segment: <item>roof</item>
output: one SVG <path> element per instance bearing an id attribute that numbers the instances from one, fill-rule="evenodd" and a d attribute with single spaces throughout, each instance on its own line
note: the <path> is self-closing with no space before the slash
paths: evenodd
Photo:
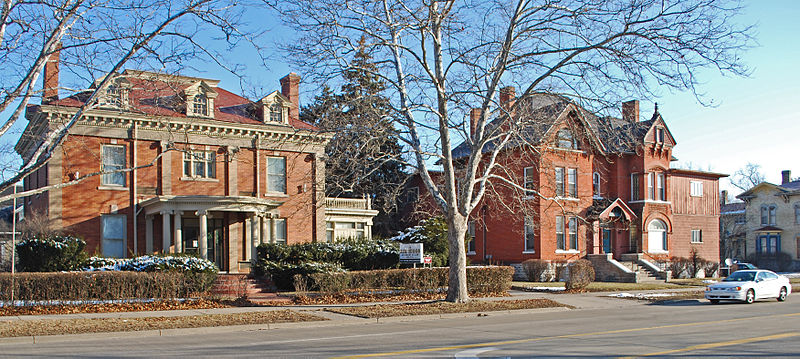
<path id="1" fill-rule="evenodd" d="M 800 180 L 796 180 L 783 184 L 779 185 L 773 184 L 769 182 L 762 182 L 735 197 L 742 199 L 748 199 L 754 197 L 754 192 L 758 189 L 763 187 L 767 187 L 775 189 L 777 191 L 776 195 L 788 196 L 800 194 Z"/>
<path id="2" fill-rule="evenodd" d="M 725 214 L 731 214 L 744 213 L 744 212 L 746 208 L 746 203 L 744 202 L 735 202 L 731 203 L 727 203 L 723 205 L 721 205 L 720 210 L 720 214 L 724 215 Z"/>
<path id="3" fill-rule="evenodd" d="M 134 112 L 146 115 L 185 118 L 189 117 L 178 107 L 180 96 L 183 91 L 201 81 L 215 86 L 218 81 L 191 77 L 173 76 L 148 72 L 126 70 L 122 75 L 130 84 L 130 91 L 128 95 L 128 107 L 125 111 Z M 240 124 L 249 124 L 256 125 L 265 124 L 249 109 L 257 103 L 246 98 L 219 87 L 212 86 L 217 95 L 214 101 L 214 116 L 212 120 Z M 48 103 L 48 105 L 71 107 L 79 107 L 84 104 L 90 93 L 83 92 Z M 295 118 L 289 118 L 289 124 L 297 129 L 318 130 L 315 126 Z"/>
<path id="4" fill-rule="evenodd" d="M 755 232 L 781 232 L 782 230 L 781 228 L 773 226 L 765 226 L 755 230 Z"/>
<path id="5" fill-rule="evenodd" d="M 713 178 L 717 179 L 723 177 L 727 177 L 730 175 L 726 174 L 719 173 L 704 171 L 674 168 L 669 170 L 670 174 L 674 174 L 691 176 L 706 177 Z"/>

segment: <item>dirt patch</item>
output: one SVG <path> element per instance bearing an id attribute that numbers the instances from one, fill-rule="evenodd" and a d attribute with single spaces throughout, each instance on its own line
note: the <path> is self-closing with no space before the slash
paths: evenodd
<path id="1" fill-rule="evenodd" d="M 474 300 L 467 303 L 453 303 L 438 301 L 423 303 L 401 304 L 386 304 L 356 307 L 336 308 L 328 308 L 325 310 L 336 313 L 356 316 L 364 318 L 374 318 L 404 316 L 456 313 L 464 313 L 498 311 L 526 309 L 548 308 L 555 307 L 572 307 L 547 299 L 529 299 L 525 300 L 514 300 L 484 301 Z"/>
<path id="2" fill-rule="evenodd" d="M 674 292 L 652 293 L 640 293 L 636 294 L 626 293 L 618 293 L 610 295 L 609 296 L 617 298 L 647 301 L 654 303 L 662 303 L 681 300 L 702 299 L 704 298 L 704 291 L 691 291 L 685 292 Z"/>
<path id="3" fill-rule="evenodd" d="M 328 319 L 312 315 L 288 310 L 279 310 L 277 311 L 203 315 L 171 317 L 119 318 L 46 319 L 29 321 L 17 320 L 0 321 L 0 337 L 34 336 L 110 332 L 135 331 L 163 329 L 207 327 L 254 324 L 260 324 L 294 322 L 319 321 Z"/>
<path id="4" fill-rule="evenodd" d="M 109 303 L 93 304 L 71 305 L 48 305 L 26 306 L 12 306 L 0 307 L 0 316 L 36 315 L 55 314 L 96 313 L 121 312 L 146 311 L 177 310 L 206 309 L 232 307 L 226 303 L 217 301 L 202 299 L 197 300 L 175 301 L 159 301 L 136 303 Z"/>

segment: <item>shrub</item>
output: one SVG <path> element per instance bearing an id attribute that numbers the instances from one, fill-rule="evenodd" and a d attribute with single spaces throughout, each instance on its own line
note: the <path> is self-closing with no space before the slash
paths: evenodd
<path id="1" fill-rule="evenodd" d="M 417 291 L 429 291 L 447 288 L 448 282 L 449 267 L 437 267 L 435 268 L 416 268 L 364 271 L 341 272 L 337 273 L 325 272 L 309 274 L 309 288 L 327 293 L 337 293 L 348 290 L 357 291 L 384 290 Z M 490 267 L 467 267 L 467 287 L 471 293 L 494 293 L 508 291 L 511 287 L 513 272 L 513 267 L 488 266 Z"/>
<path id="2" fill-rule="evenodd" d="M 186 298 L 199 296 L 207 292 L 213 284 L 216 274 L 204 272 L 199 273 L 170 271 L 171 272 L 93 272 L 19 273 L 14 276 L 14 300 L 31 301 L 70 300 L 82 301 L 93 300 L 148 299 L 165 299 Z M 11 277 L 10 273 L 0 273 L 0 300 L 10 300 Z"/>
<path id="3" fill-rule="evenodd" d="M 553 267 L 553 280 L 558 281 L 564 281 L 567 279 L 569 262 L 565 260 L 554 260 L 551 264 Z"/>
<path id="4" fill-rule="evenodd" d="M 568 268 L 569 276 L 565 283 L 565 290 L 581 290 L 586 288 L 595 278 L 595 272 L 591 262 L 585 259 L 580 259 L 570 264 Z"/>
<path id="5" fill-rule="evenodd" d="M 691 263 L 690 259 L 683 257 L 672 257 L 669 263 L 669 267 L 672 273 L 673 279 L 685 278 L 689 275 Z"/>
<path id="6" fill-rule="evenodd" d="M 760 268 L 770 269 L 770 270 L 782 272 L 790 270 L 792 267 L 792 256 L 784 252 L 779 252 L 777 253 L 755 253 L 747 256 L 746 261 L 751 263 Z"/>
<path id="7" fill-rule="evenodd" d="M 128 271 L 143 272 L 166 271 L 174 271 L 200 273 L 215 273 L 219 272 L 213 262 L 205 259 L 188 256 L 161 256 L 145 255 L 136 258 L 124 259 L 93 257 L 88 259 L 83 269 L 87 271 Z"/>
<path id="8" fill-rule="evenodd" d="M 548 262 L 538 259 L 532 259 L 522 262 L 522 268 L 526 275 L 529 281 L 535 282 L 542 281 L 548 281 L 549 278 L 545 277 L 549 271 L 549 266 Z"/>
<path id="9" fill-rule="evenodd" d="M 295 277 L 298 275 L 307 276 L 310 274 L 324 272 L 330 272 L 334 273 L 344 271 L 341 267 L 335 263 L 313 262 L 306 262 L 298 264 L 274 262 L 270 261 L 264 261 L 259 263 L 260 270 L 263 270 L 263 274 L 269 274 L 273 282 L 279 289 L 290 290 L 294 288 Z"/>
<path id="10" fill-rule="evenodd" d="M 423 249 L 425 254 L 432 257 L 432 261 L 431 265 L 434 267 L 441 267 L 448 266 L 449 251 L 448 234 L 448 227 L 443 217 L 435 217 L 422 221 L 419 226 L 411 227 L 389 240 L 407 243 L 423 243 Z"/>
<path id="11" fill-rule="evenodd" d="M 65 271 L 79 270 L 83 267 L 88 256 L 84 250 L 86 243 L 81 239 L 76 237 L 64 235 L 65 236 L 52 236 L 44 238 L 38 238 L 36 237 L 20 241 L 16 246 L 16 250 L 19 258 L 19 263 L 22 271 L 31 272 L 42 272 Z"/>

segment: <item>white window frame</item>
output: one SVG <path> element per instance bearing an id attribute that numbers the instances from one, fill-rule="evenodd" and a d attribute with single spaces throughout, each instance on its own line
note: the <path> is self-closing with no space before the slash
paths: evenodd
<path id="1" fill-rule="evenodd" d="M 572 198 L 577 198 L 577 180 L 578 174 L 576 168 L 567 168 L 567 197 Z"/>
<path id="2" fill-rule="evenodd" d="M 768 225 L 769 223 L 769 208 L 766 204 L 762 204 L 760 208 L 760 221 L 761 225 Z"/>
<path id="3" fill-rule="evenodd" d="M 524 216 L 524 226 L 523 230 L 524 240 L 524 248 L 523 253 L 535 253 L 535 222 L 533 216 Z"/>
<path id="4" fill-rule="evenodd" d="M 796 224 L 800 224 L 800 203 L 798 203 L 794 205 L 795 223 Z"/>
<path id="5" fill-rule="evenodd" d="M 774 226 L 776 225 L 776 221 L 777 213 L 776 215 L 777 210 L 777 206 L 775 204 L 771 204 L 770 206 L 769 204 L 769 225 Z"/>
<path id="6" fill-rule="evenodd" d="M 701 181 L 690 181 L 690 196 L 695 197 L 702 197 L 703 195 L 703 182 Z"/>
<path id="7" fill-rule="evenodd" d="M 663 143 L 664 141 L 665 133 L 664 128 L 658 127 L 657 126 L 655 133 L 655 142 L 658 143 Z"/>
<path id="8" fill-rule="evenodd" d="M 655 184 L 654 182 L 655 172 L 650 172 L 648 173 L 647 174 L 647 193 L 648 199 L 653 200 L 655 200 Z"/>
<path id="9" fill-rule="evenodd" d="M 101 249 L 104 257 L 125 258 L 127 250 L 127 242 L 126 238 L 127 230 L 127 216 L 123 214 L 101 214 Z M 121 220 L 122 226 L 121 233 L 119 233 L 114 236 L 107 236 L 107 226 L 111 224 L 109 222 L 112 220 Z M 122 253 L 113 253 L 109 252 L 109 241 L 121 241 L 121 243 L 116 243 L 121 246 Z"/>
<path id="10" fill-rule="evenodd" d="M 577 217 L 569 217 L 568 229 L 569 233 L 569 249 L 574 251 L 578 251 L 578 224 Z"/>
<path id="11" fill-rule="evenodd" d="M 328 221 L 326 223 L 326 242 L 331 243 L 335 241 L 335 239 L 334 234 L 335 236 L 334 222 Z"/>
<path id="12" fill-rule="evenodd" d="M 594 172 L 593 175 L 593 193 L 596 197 L 601 195 L 600 188 L 600 176 L 599 172 Z"/>
<path id="13" fill-rule="evenodd" d="M 266 162 L 266 177 L 267 193 L 276 193 L 287 194 L 287 164 L 286 157 L 268 156 Z M 270 162 L 279 160 L 283 162 L 283 169 L 282 173 L 270 173 Z M 278 178 L 282 184 L 282 188 L 274 188 L 272 178 Z"/>
<path id="14" fill-rule="evenodd" d="M 703 243 L 702 234 L 702 230 L 700 229 L 692 229 L 691 232 L 691 243 Z"/>
<path id="15" fill-rule="evenodd" d="M 216 178 L 216 156 L 214 151 L 198 150 L 189 150 L 184 152 L 183 157 L 183 176 L 190 178 L 201 178 L 212 179 Z M 198 165 L 202 167 L 202 172 L 198 173 Z"/>
<path id="16" fill-rule="evenodd" d="M 275 123 L 284 123 L 284 118 L 283 114 L 284 110 L 282 104 L 276 100 L 269 108 L 269 115 L 268 122 Z"/>
<path id="17" fill-rule="evenodd" d="M 475 231 L 476 227 L 475 225 L 475 221 L 468 221 L 467 239 L 465 245 L 466 250 L 468 254 L 476 254 L 475 241 Z"/>
<path id="18" fill-rule="evenodd" d="M 275 242 L 285 244 L 287 243 L 288 232 L 287 221 L 285 218 L 276 218 L 272 220 L 275 221 Z"/>
<path id="19" fill-rule="evenodd" d="M 565 223 L 565 216 L 556 216 L 556 251 L 566 251 L 566 240 L 564 231 Z"/>
<path id="20" fill-rule="evenodd" d="M 657 199 L 660 201 L 666 201 L 666 182 L 665 184 L 666 179 L 664 173 L 657 173 L 656 176 L 656 189 Z"/>
<path id="21" fill-rule="evenodd" d="M 530 194 L 531 191 L 535 190 L 534 171 L 534 167 L 525 167 L 523 170 L 523 189 L 524 187 L 527 193 L 525 194 Z"/>
<path id="22" fill-rule="evenodd" d="M 578 149 L 574 134 L 572 130 L 568 128 L 561 128 L 557 133 L 557 147 L 559 148 L 575 150 Z"/>
<path id="23" fill-rule="evenodd" d="M 102 145 L 101 150 L 101 172 L 112 171 L 116 171 L 124 169 L 126 167 L 127 153 L 125 145 L 110 145 Z M 127 182 L 125 172 L 116 172 L 112 173 L 106 173 L 102 174 L 101 185 L 106 186 L 125 187 Z M 112 156 L 106 156 L 106 150 L 122 150 L 122 163 L 111 163 Z M 121 183 L 117 183 L 117 182 L 121 179 Z"/>
<path id="24" fill-rule="evenodd" d="M 209 99 L 207 95 L 201 92 L 192 96 L 192 114 L 202 116 L 209 116 Z"/>
<path id="25" fill-rule="evenodd" d="M 565 189 L 566 183 L 566 172 L 564 167 L 555 167 L 555 189 L 556 197 L 566 197 L 566 187 Z"/>

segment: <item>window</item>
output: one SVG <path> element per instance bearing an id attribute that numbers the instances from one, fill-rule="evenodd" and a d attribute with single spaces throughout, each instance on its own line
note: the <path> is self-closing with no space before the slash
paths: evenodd
<path id="1" fill-rule="evenodd" d="M 795 220 L 795 224 L 800 224 L 800 204 L 795 204 L 794 209 Z M 798 258 L 800 258 L 799 256 Z"/>
<path id="2" fill-rule="evenodd" d="M 555 169 L 556 195 L 558 197 L 564 197 L 565 191 L 565 182 L 564 184 L 565 169 L 561 167 L 556 167 Z"/>
<path id="3" fill-rule="evenodd" d="M 109 107 L 122 108 L 126 103 L 126 95 L 125 90 L 121 87 L 115 84 L 110 84 L 106 89 L 104 94 L 99 98 L 98 105 L 102 107 Z"/>
<path id="4" fill-rule="evenodd" d="M 561 148 L 570 149 L 578 149 L 572 132 L 570 129 L 565 128 L 558 131 L 557 136 L 557 147 Z"/>
<path id="5" fill-rule="evenodd" d="M 286 161 L 284 157 L 267 157 L 267 191 L 277 193 L 286 193 Z"/>
<path id="6" fill-rule="evenodd" d="M 691 229 L 691 243 L 702 243 L 702 230 L 697 229 L 693 229 L 692 231 Z"/>
<path id="7" fill-rule="evenodd" d="M 649 252 L 664 252 L 668 251 L 667 234 L 666 230 L 667 230 L 666 224 L 662 221 L 658 219 L 654 219 L 649 223 L 648 228 L 648 248 Z"/>
<path id="8" fill-rule="evenodd" d="M 102 170 L 104 173 L 102 176 L 102 185 L 121 186 L 126 186 L 126 177 L 124 172 L 120 172 L 106 173 L 113 171 L 119 171 L 124 169 L 126 164 L 125 146 L 108 145 L 104 145 L 102 148 Z"/>
<path id="9" fill-rule="evenodd" d="M 796 258 L 800 258 L 800 236 L 799 234 L 796 238 Z"/>
<path id="10" fill-rule="evenodd" d="M 326 222 L 326 241 L 330 243 L 334 241 L 334 223 L 330 222 Z"/>
<path id="11" fill-rule="evenodd" d="M 665 184 L 665 177 L 663 173 L 658 173 L 656 176 L 657 180 L 657 184 L 656 182 L 657 188 L 658 197 L 657 199 L 661 201 L 666 201 Z"/>
<path id="12" fill-rule="evenodd" d="M 525 252 L 535 252 L 535 246 L 534 242 L 535 238 L 535 224 L 533 216 L 526 216 L 525 219 L 524 230 Z"/>
<path id="13" fill-rule="evenodd" d="M 762 205 L 760 209 L 761 211 L 761 225 L 767 225 L 768 223 L 768 210 L 769 210 L 767 205 Z"/>
<path id="14" fill-rule="evenodd" d="M 183 155 L 183 173 L 185 177 L 202 178 L 215 178 L 215 155 L 213 151 L 186 151 Z"/>
<path id="15" fill-rule="evenodd" d="M 110 214 L 101 216 L 102 226 L 102 252 L 104 257 L 119 258 L 124 258 L 126 253 L 125 239 L 126 227 L 126 215 L 118 215 Z"/>
<path id="16" fill-rule="evenodd" d="M 655 194 L 654 179 L 655 173 L 652 172 L 647 174 L 647 181 L 648 195 L 648 199 L 654 200 L 655 198 Z"/>
<path id="17" fill-rule="evenodd" d="M 208 116 L 208 98 L 203 94 L 196 94 L 193 99 L 193 104 L 192 111 L 194 115 Z"/>
<path id="18" fill-rule="evenodd" d="M 593 175 L 593 193 L 595 196 L 599 196 L 601 192 L 600 191 L 600 175 L 598 172 L 594 172 Z"/>
<path id="19" fill-rule="evenodd" d="M 476 249 L 475 248 L 475 222 L 473 221 L 469 221 L 468 224 L 468 231 L 466 235 L 467 236 L 466 241 L 466 249 L 468 253 L 475 253 Z"/>
<path id="20" fill-rule="evenodd" d="M 773 204 L 769 206 L 769 225 L 773 225 L 773 227 L 776 223 L 776 209 L 777 209 L 776 205 Z"/>
<path id="21" fill-rule="evenodd" d="M 269 121 L 271 122 L 282 123 L 283 121 L 283 108 L 280 103 L 276 102 L 270 106 L 270 114 Z"/>
<path id="22" fill-rule="evenodd" d="M 419 188 L 417 187 L 409 187 L 406 196 L 407 203 L 415 203 L 418 201 L 419 195 Z"/>
<path id="23" fill-rule="evenodd" d="M 780 235 L 776 234 L 762 234 L 757 237 L 756 244 L 756 253 L 774 254 L 780 252 Z"/>
<path id="24" fill-rule="evenodd" d="M 281 243 L 285 244 L 287 241 L 287 226 L 286 219 L 272 219 L 276 222 L 275 225 L 276 231 L 275 235 L 276 243 Z"/>
<path id="25" fill-rule="evenodd" d="M 744 215 L 738 215 L 740 216 L 736 216 L 734 222 L 736 224 L 745 224 L 746 222 L 746 216 Z"/>
<path id="26" fill-rule="evenodd" d="M 556 216 L 556 240 L 557 250 L 565 250 L 564 223 L 564 216 Z"/>
<path id="27" fill-rule="evenodd" d="M 577 229 L 578 225 L 576 217 L 570 217 L 569 220 L 569 226 L 568 230 L 569 230 L 570 249 L 575 250 L 579 249 L 578 248 L 578 240 Z"/>
<path id="28" fill-rule="evenodd" d="M 356 238 L 359 239 L 364 239 L 366 236 L 366 230 L 365 232 L 366 227 L 365 223 L 361 222 L 357 222 L 355 225 L 356 231 Z"/>
<path id="29" fill-rule="evenodd" d="M 635 174 L 631 174 L 631 200 L 639 200 L 641 199 L 640 192 L 640 186 L 639 175 Z"/>
<path id="30" fill-rule="evenodd" d="M 699 181 L 690 181 L 690 196 L 697 197 L 702 197 L 703 195 L 703 182 Z"/>
<path id="31" fill-rule="evenodd" d="M 569 168 L 568 171 L 568 191 L 569 189 L 568 197 L 575 198 L 577 198 L 577 169 L 573 168 Z"/>
<path id="32" fill-rule="evenodd" d="M 524 187 L 527 191 L 525 192 L 529 192 L 526 194 L 530 194 L 535 188 L 534 175 L 534 168 L 532 167 L 525 167 L 523 172 Z"/>
<path id="33" fill-rule="evenodd" d="M 656 143 L 663 143 L 664 141 L 664 129 L 659 127 L 659 128 L 656 129 L 656 134 L 655 132 L 656 137 L 655 139 Z"/>

